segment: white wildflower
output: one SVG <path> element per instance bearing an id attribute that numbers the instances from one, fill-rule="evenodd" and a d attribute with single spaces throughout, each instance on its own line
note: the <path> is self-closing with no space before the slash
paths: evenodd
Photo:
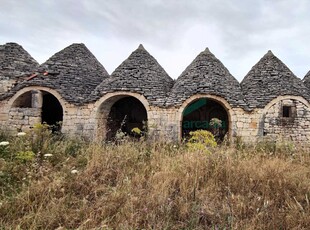
<path id="1" fill-rule="evenodd" d="M 74 169 L 70 172 L 73 174 L 77 174 L 78 172 L 78 170 Z"/>
<path id="2" fill-rule="evenodd" d="M 17 133 L 17 135 L 18 137 L 23 136 L 27 135 L 26 134 L 25 132 L 21 132 Z"/>
<path id="3" fill-rule="evenodd" d="M 1 143 L 0 141 L 0 146 L 5 146 L 9 145 L 9 142 L 7 141 L 2 141 Z"/>
<path id="4" fill-rule="evenodd" d="M 44 154 L 44 157 L 49 157 L 53 156 L 53 154 Z"/>
<path id="5" fill-rule="evenodd" d="M 173 145 L 173 148 L 177 148 L 177 146 L 175 145 Z"/>

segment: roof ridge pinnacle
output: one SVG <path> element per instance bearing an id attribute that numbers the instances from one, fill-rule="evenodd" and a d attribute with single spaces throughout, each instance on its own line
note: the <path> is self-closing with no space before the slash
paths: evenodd
<path id="1" fill-rule="evenodd" d="M 141 44 L 139 44 L 138 49 L 141 50 L 145 50 L 144 46 Z"/>

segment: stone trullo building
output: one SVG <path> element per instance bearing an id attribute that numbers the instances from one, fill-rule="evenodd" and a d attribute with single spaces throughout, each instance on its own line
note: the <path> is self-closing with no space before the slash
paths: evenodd
<path id="1" fill-rule="evenodd" d="M 270 51 L 255 65 L 240 83 L 233 77 L 225 66 L 207 49 L 199 54 L 195 59 L 184 71 L 179 78 L 174 81 L 151 55 L 140 45 L 110 76 L 84 44 L 74 44 L 57 53 L 40 66 L 19 44 L 8 43 L 0 47 L 0 128 L 14 131 L 27 130 L 37 123 L 45 122 L 52 125 L 59 124 L 55 128 L 66 134 L 84 136 L 92 138 L 113 139 L 119 130 L 129 135 L 134 127 L 147 132 L 149 138 L 161 138 L 168 141 L 179 141 L 192 130 L 203 129 L 215 131 L 219 140 L 226 136 L 232 140 L 238 137 L 245 141 L 255 141 L 263 138 L 282 139 L 305 142 L 310 140 L 310 72 L 301 81 Z M 214 118 L 222 120 L 221 128 L 214 128 L 210 122 Z"/>

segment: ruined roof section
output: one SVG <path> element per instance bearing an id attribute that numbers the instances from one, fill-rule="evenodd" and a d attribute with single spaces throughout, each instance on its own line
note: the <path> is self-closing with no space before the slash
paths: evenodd
<path id="1" fill-rule="evenodd" d="M 269 102 L 279 96 L 286 95 L 291 95 L 304 97 L 305 99 L 309 100 L 307 89 L 301 80 L 295 76 L 289 68 L 270 51 L 261 58 L 261 59 L 250 71 L 246 76 L 241 83 L 241 85 L 245 99 L 248 104 L 250 108 L 262 108 L 266 106 Z"/>
<path id="2" fill-rule="evenodd" d="M 240 107 L 247 108 L 242 96 L 241 88 L 238 81 L 233 77 L 225 66 L 206 48 L 206 50 L 200 53 L 194 60 L 185 70 L 180 76 L 177 80 L 171 91 L 168 99 L 166 105 L 169 106 L 178 106 L 182 104 L 185 100 L 192 96 L 196 94 L 210 94 L 222 97 L 227 100 L 229 104 L 233 107 Z"/>
<path id="3" fill-rule="evenodd" d="M 147 52 L 141 44 L 121 65 L 117 67 L 110 77 L 104 80 L 96 89 L 93 95 L 92 99 L 95 100 L 105 94 L 109 92 L 120 91 L 124 91 L 135 92 L 144 95 L 151 105 L 164 106 L 165 100 L 167 93 L 171 88 L 173 84 L 173 81 L 159 64 L 156 59 Z"/>
<path id="4" fill-rule="evenodd" d="M 39 67 L 37 74 L 34 78 L 25 80 L 15 87 L 10 93 L 10 94 L 14 93 L 20 89 L 29 86 L 45 86 L 57 90 L 63 97 L 66 101 L 79 105 L 88 102 L 88 98 L 91 93 L 100 83 L 103 79 L 108 77 L 108 73 L 91 52 L 87 48 L 84 44 L 73 44 L 55 54 Z"/>
<path id="5" fill-rule="evenodd" d="M 309 91 L 310 89 L 310 70 L 305 76 L 303 80 L 304 85 L 308 88 Z"/>
<path id="6" fill-rule="evenodd" d="M 13 79 L 21 77 L 31 73 L 34 69 L 36 69 L 39 65 L 35 59 L 33 59 L 27 51 L 23 49 L 23 47 L 16 43 L 7 43 L 3 45 L 0 45 L 0 79 Z"/>

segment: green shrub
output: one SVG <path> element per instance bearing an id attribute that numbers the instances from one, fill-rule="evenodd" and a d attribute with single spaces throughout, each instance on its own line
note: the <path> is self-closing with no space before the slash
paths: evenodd
<path id="1" fill-rule="evenodd" d="M 35 153 L 31 151 L 27 150 L 29 151 L 21 151 L 17 152 L 16 157 L 16 159 L 20 161 L 21 162 L 26 163 L 34 160 L 35 158 Z"/>
<path id="2" fill-rule="evenodd" d="M 210 148 L 213 148 L 217 146 L 217 144 L 213 135 L 211 132 L 204 130 L 196 130 L 198 131 L 194 131 L 190 132 L 190 137 L 186 145 L 189 149 L 194 150 L 202 150 L 208 152 Z"/>

